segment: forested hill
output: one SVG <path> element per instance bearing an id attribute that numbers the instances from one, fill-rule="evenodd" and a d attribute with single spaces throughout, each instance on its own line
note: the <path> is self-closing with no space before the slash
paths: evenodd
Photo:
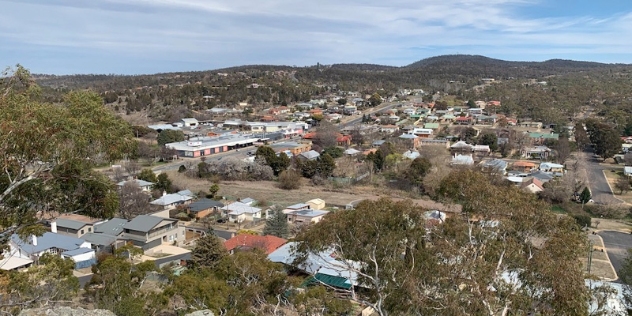
<path id="1" fill-rule="evenodd" d="M 56 88 L 62 87 L 73 88 L 91 88 L 102 91 L 126 89 L 163 84 L 184 84 L 192 82 L 213 82 L 218 76 L 235 75 L 255 79 L 267 76 L 277 77 L 279 82 L 288 78 L 293 79 L 298 78 L 316 83 L 334 84 L 341 81 L 350 81 L 352 88 L 361 89 L 354 82 L 360 85 L 371 85 L 377 82 L 387 81 L 399 87 L 428 86 L 428 80 L 443 79 L 465 82 L 486 77 L 499 79 L 506 78 L 538 78 L 553 75 L 608 69 L 632 68 L 630 65 L 608 64 L 555 59 L 542 62 L 524 62 L 508 61 L 473 55 L 444 55 L 421 60 L 404 67 L 398 67 L 369 64 L 338 64 L 301 67 L 266 65 L 249 65 L 204 71 L 125 76 L 121 75 L 72 75 L 66 76 L 34 75 L 41 85 Z M 292 74 L 288 76 L 282 72 Z"/>

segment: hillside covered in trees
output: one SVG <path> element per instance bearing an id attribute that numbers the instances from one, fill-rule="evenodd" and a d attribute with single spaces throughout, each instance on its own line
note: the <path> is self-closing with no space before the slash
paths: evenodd
<path id="1" fill-rule="evenodd" d="M 340 64 L 299 67 L 264 65 L 252 65 L 205 71 L 131 76 L 107 75 L 79 75 L 67 76 L 35 75 L 47 101 L 58 102 L 63 94 L 75 89 L 92 89 L 99 93 L 106 103 L 118 111 L 128 113 L 146 111 L 147 115 L 158 120 L 169 118 L 170 113 L 198 111 L 220 106 L 232 107 L 243 101 L 254 107 L 266 107 L 308 101 L 314 98 L 354 91 L 362 95 L 378 92 L 383 97 L 407 97 L 400 94 L 402 89 L 422 89 L 431 94 L 442 92 L 452 94 L 464 100 L 501 100 L 504 114 L 543 120 L 555 123 L 577 114 L 581 107 L 588 105 L 598 108 L 598 112 L 605 116 L 612 116 L 610 112 L 632 113 L 632 105 L 626 96 L 630 94 L 632 65 L 585 62 L 558 59 L 541 62 L 516 62 L 469 55 L 450 55 L 428 58 L 403 67 L 396 67 L 366 64 Z M 484 78 L 494 79 L 494 83 L 484 82 Z"/>

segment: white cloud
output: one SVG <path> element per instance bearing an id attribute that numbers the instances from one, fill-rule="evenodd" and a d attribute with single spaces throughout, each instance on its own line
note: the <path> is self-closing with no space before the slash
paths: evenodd
<path id="1" fill-rule="evenodd" d="M 610 47 L 614 53 L 632 50 L 632 43 L 622 39 L 632 37 L 632 13 L 597 19 L 588 13 L 578 17 L 534 18 L 521 14 L 521 9 L 540 5 L 537 1 L 514 0 L 390 0 L 321 0 L 317 1 L 295 0 L 109 0 L 79 1 L 57 0 L 7 1 L 0 12 L 0 45 L 25 45 L 26 49 L 81 50 L 89 54 L 91 49 L 123 64 L 130 58 L 169 62 L 184 61 L 207 67 L 220 67 L 249 63 L 304 64 L 344 62 L 375 62 L 387 60 L 392 64 L 403 65 L 430 55 L 460 52 L 497 56 L 522 54 L 526 60 L 532 54 L 542 55 L 567 54 L 563 58 L 598 52 L 609 54 L 603 47 Z"/>

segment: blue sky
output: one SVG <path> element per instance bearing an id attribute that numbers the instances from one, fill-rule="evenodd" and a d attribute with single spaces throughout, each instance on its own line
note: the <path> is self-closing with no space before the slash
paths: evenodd
<path id="1" fill-rule="evenodd" d="M 135 74 L 213 69 L 248 64 L 306 65 L 340 63 L 371 63 L 402 66 L 424 58 L 445 54 L 475 54 L 509 60 L 539 61 L 556 58 L 632 64 L 632 1 L 624 0 L 330 0 L 0 0 L 0 67 L 21 63 L 35 73 L 68 74 L 82 73 Z"/>

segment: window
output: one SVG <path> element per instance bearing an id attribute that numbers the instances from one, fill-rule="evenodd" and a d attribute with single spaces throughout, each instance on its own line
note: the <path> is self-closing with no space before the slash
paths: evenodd
<path id="1" fill-rule="evenodd" d="M 83 235 L 84 234 L 84 230 L 83 229 L 79 232 Z"/>
<path id="2" fill-rule="evenodd" d="M 88 229 L 88 232 L 92 232 L 92 228 L 90 226 Z"/>

